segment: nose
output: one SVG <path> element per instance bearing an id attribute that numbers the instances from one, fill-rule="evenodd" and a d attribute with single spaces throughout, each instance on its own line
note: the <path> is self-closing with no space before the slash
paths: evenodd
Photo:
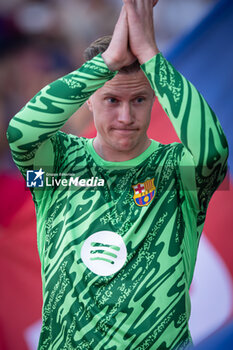
<path id="1" fill-rule="evenodd" d="M 123 103 L 119 111 L 118 117 L 118 121 L 123 124 L 128 125 L 132 124 L 134 120 L 133 111 L 133 109 L 130 103 L 128 102 L 124 102 L 126 103 Z"/>

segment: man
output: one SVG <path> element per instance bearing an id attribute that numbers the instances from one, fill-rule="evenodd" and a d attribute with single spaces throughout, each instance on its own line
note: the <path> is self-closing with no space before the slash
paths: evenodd
<path id="1" fill-rule="evenodd" d="M 188 323 L 190 312 L 189 290 L 194 269 L 199 239 L 202 231 L 208 203 L 211 196 L 225 176 L 228 151 L 226 139 L 214 114 L 195 88 L 170 65 L 159 52 L 154 39 L 153 7 L 158 1 L 146 0 L 125 0 L 109 46 L 107 37 L 97 41 L 85 52 L 90 59 L 79 69 L 44 88 L 13 118 L 8 129 L 8 137 L 14 159 L 26 179 L 26 170 L 33 169 L 49 170 L 58 174 L 73 173 L 81 179 L 102 179 L 105 186 L 66 188 L 58 181 L 56 186 L 32 190 L 37 216 L 38 246 L 42 267 L 43 295 L 43 323 L 39 345 L 40 349 L 184 349 L 192 344 Z M 147 131 L 155 94 L 170 118 L 183 144 L 163 145 L 147 138 Z M 93 114 L 97 132 L 95 140 L 88 140 L 57 131 L 66 121 L 86 100 Z"/>

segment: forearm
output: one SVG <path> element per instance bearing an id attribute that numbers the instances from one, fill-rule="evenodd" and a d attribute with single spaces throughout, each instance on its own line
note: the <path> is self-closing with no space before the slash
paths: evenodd
<path id="1" fill-rule="evenodd" d="M 160 103 L 170 119 L 176 131 L 178 136 L 185 147 L 192 155 L 195 165 L 203 167 L 206 166 L 210 169 L 216 164 L 225 162 L 228 154 L 227 142 L 220 125 L 214 113 L 200 94 L 193 85 L 178 72 L 175 69 L 170 63 L 165 60 L 161 54 L 157 54 L 154 58 L 142 65 L 142 68 L 149 80 Z"/>
<path id="2" fill-rule="evenodd" d="M 7 131 L 7 135 L 14 159 L 19 162 L 22 161 L 26 167 L 33 164 L 35 153 L 41 144 L 53 136 L 64 124 L 71 115 L 99 88 L 103 86 L 106 81 L 112 79 L 115 73 L 109 71 L 101 56 L 98 56 L 87 62 L 79 69 L 59 79 L 42 89 L 36 96 L 31 99 L 21 111 L 12 118 Z"/>

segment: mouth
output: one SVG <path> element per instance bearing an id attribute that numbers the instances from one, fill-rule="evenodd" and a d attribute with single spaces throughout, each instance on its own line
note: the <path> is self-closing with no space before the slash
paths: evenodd
<path id="1" fill-rule="evenodd" d="M 134 128 L 113 128 L 112 130 L 122 134 L 129 134 L 137 132 L 138 129 Z"/>

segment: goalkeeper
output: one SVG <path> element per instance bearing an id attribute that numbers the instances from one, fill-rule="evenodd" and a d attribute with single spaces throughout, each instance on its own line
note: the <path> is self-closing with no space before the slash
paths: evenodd
<path id="1" fill-rule="evenodd" d="M 14 160 L 25 178 L 29 170 L 35 170 L 39 176 L 47 171 L 65 174 L 73 173 L 81 179 L 97 178 L 103 180 L 104 186 L 71 188 L 60 185 L 41 189 L 31 187 L 37 218 L 38 249 L 41 261 L 43 289 L 43 322 L 39 344 L 39 350 L 74 349 L 108 350 L 129 349 L 185 349 L 192 345 L 188 324 L 190 313 L 189 289 L 192 279 L 200 236 L 202 231 L 209 201 L 212 195 L 224 178 L 228 153 L 227 141 L 215 115 L 198 91 L 159 53 L 154 34 L 153 7 L 158 1 L 146 0 L 125 0 L 112 37 L 104 37 L 93 43 L 85 52 L 87 60 L 82 67 L 45 87 L 11 120 L 8 130 L 8 137 Z M 163 145 L 146 137 L 155 97 L 159 100 L 170 119 L 182 143 Z M 98 135 L 92 140 L 65 134 L 59 130 L 70 116 L 86 101 L 93 115 Z"/>

